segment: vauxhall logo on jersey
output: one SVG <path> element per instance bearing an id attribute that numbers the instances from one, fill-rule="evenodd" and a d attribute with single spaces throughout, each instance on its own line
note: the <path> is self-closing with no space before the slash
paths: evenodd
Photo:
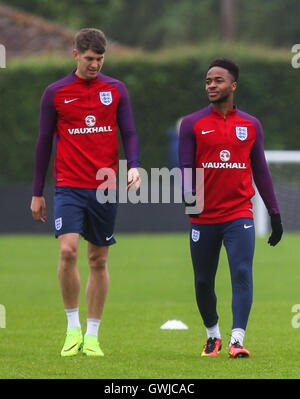
<path id="1" fill-rule="evenodd" d="M 87 126 L 91 127 L 95 125 L 96 123 L 96 117 L 92 115 L 89 115 L 85 118 L 85 122 Z"/>
<path id="2" fill-rule="evenodd" d="M 231 159 L 231 155 L 230 151 L 226 150 L 222 150 L 219 154 L 219 159 L 224 162 L 202 162 L 202 167 L 205 168 L 216 168 L 235 169 L 246 169 L 246 165 L 245 163 L 235 162 L 227 162 Z"/>
<path id="3" fill-rule="evenodd" d="M 220 153 L 220 158 L 221 160 L 226 162 L 230 160 L 231 155 L 229 151 L 227 150 L 222 150 Z"/>
<path id="4" fill-rule="evenodd" d="M 85 119 L 85 124 L 89 127 L 80 128 L 68 129 L 69 134 L 73 135 L 76 134 L 84 134 L 95 133 L 112 132 L 112 130 L 111 126 L 95 126 L 97 122 L 96 117 L 93 115 L 88 115 Z"/>

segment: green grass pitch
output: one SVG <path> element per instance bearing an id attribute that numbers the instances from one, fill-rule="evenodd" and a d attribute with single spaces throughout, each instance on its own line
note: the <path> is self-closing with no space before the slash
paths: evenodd
<path id="1" fill-rule="evenodd" d="M 203 379 L 211 378 L 218 379 L 298 379 L 300 375 L 300 329 L 292 326 L 292 319 L 297 320 L 297 314 L 292 312 L 293 305 L 300 303 L 299 234 L 285 234 L 280 244 L 273 248 L 268 246 L 265 239 L 257 238 L 254 265 L 254 300 L 244 343 L 251 353 L 250 359 L 229 359 L 227 346 L 231 329 L 231 287 L 226 255 L 223 247 L 216 283 L 221 332 L 223 337 L 223 348 L 218 357 L 213 359 L 200 357 L 206 334 L 196 306 L 193 283 L 192 267 L 189 252 L 188 234 L 120 234 L 116 236 L 118 243 L 110 249 L 109 269 L 110 273 L 110 287 L 100 329 L 100 342 L 106 357 L 91 359 L 80 355 L 73 358 L 60 358 L 60 351 L 64 340 L 66 323 L 57 275 L 58 243 L 52 236 L 31 236 L 23 235 L 0 236 L 0 303 L 6 307 L 6 327 L 0 329 L 0 378 L 7 379 Z M 81 321 L 84 333 L 86 323 L 85 286 L 88 274 L 86 259 L 86 242 L 81 239 L 78 265 L 82 279 L 82 288 L 80 300 Z M 188 325 L 188 330 L 161 330 L 160 326 L 169 319 L 179 319 Z"/>

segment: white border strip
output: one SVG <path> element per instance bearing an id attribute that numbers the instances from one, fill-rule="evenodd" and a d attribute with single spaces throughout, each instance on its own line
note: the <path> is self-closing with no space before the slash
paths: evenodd
<path id="1" fill-rule="evenodd" d="M 287 163 L 299 163 L 300 161 L 300 151 L 284 150 L 286 151 L 274 150 L 267 150 L 266 152 L 265 150 L 265 155 L 268 162 Z"/>

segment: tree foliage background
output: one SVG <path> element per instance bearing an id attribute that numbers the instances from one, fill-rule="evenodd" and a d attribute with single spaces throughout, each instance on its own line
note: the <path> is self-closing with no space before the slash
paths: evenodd
<path id="1" fill-rule="evenodd" d="M 125 44 L 146 49 L 159 49 L 185 43 L 195 44 L 211 40 L 220 40 L 222 36 L 222 28 L 220 20 L 220 8 L 221 0 L 62 0 L 58 1 L 48 0 L 7 0 L 3 2 L 47 18 L 74 29 L 93 26 L 104 30 L 108 37 Z M 236 41 L 265 44 L 278 47 L 289 46 L 299 41 L 300 33 L 300 25 L 297 17 L 300 13 L 300 0 L 232 0 L 234 15 L 234 36 Z"/>
<path id="2" fill-rule="evenodd" d="M 130 93 L 139 140 L 141 165 L 146 168 L 167 166 L 170 140 L 167 134 L 179 118 L 207 105 L 207 98 L 204 91 L 204 79 L 207 66 L 212 59 L 221 56 L 233 57 L 241 66 L 241 78 L 236 98 L 238 107 L 258 117 L 264 125 L 265 149 L 300 149 L 300 141 L 298 132 L 300 99 L 297 89 L 300 84 L 300 70 L 291 67 L 291 46 L 300 41 L 300 25 L 297 20 L 300 13 L 300 0 L 74 0 L 6 0 L 6 3 L 76 30 L 85 27 L 94 27 L 102 29 L 110 40 L 147 51 L 135 51 L 107 57 L 103 72 L 125 82 Z M 74 59 L 50 54 L 48 58 L 31 57 L 14 60 L 0 77 L 0 109 L 6 110 L 0 116 L 0 123 L 2 130 L 10 133 L 2 139 L 0 162 L 0 183 L 17 182 L 28 182 L 32 180 L 35 145 L 38 130 L 40 97 L 46 86 L 66 75 L 74 66 Z M 225 43 L 224 7 L 225 2 L 232 5 L 233 35 L 231 44 Z"/>

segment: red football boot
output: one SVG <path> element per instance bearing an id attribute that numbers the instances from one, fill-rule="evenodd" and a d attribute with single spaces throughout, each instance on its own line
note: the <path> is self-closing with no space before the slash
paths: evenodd
<path id="1" fill-rule="evenodd" d="M 208 356 L 212 357 L 216 357 L 218 353 L 221 349 L 222 345 L 221 344 L 221 339 L 214 338 L 214 339 L 210 337 L 210 338 L 207 339 L 204 349 L 201 355 L 203 357 L 208 357 Z"/>
<path id="2" fill-rule="evenodd" d="M 247 350 L 237 342 L 236 342 L 232 344 L 229 349 L 229 357 L 232 358 L 246 358 L 250 356 L 250 352 Z"/>

